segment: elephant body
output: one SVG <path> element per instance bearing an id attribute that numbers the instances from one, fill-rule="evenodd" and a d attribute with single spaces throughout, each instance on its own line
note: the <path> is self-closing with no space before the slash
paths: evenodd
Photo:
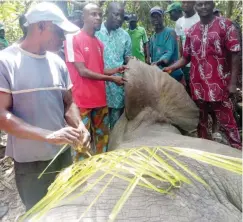
<path id="1" fill-rule="evenodd" d="M 212 141 L 189 137 L 182 135 L 178 128 L 190 131 L 196 128 L 198 120 L 198 111 L 195 105 L 190 99 L 183 87 L 173 79 L 156 68 L 147 66 L 147 65 L 133 60 L 128 63 L 129 69 L 125 76 L 128 80 L 125 89 L 126 111 L 115 126 L 111 134 L 109 147 L 112 151 L 120 148 L 129 149 L 136 149 L 137 147 L 146 146 L 154 147 L 159 146 L 172 146 L 188 148 L 241 158 L 241 151 L 232 148 Z M 137 186 L 134 191 L 125 204 L 115 221 L 124 222 L 208 222 L 238 222 L 242 221 L 242 179 L 240 175 L 202 163 L 187 157 L 180 156 L 176 156 L 177 159 L 205 181 L 208 185 L 208 187 L 189 177 L 193 182 L 193 184 L 182 183 L 180 188 L 173 188 L 169 194 L 163 194 L 143 188 Z M 65 199 L 57 206 L 48 212 L 40 221 L 49 222 L 55 221 L 62 222 L 72 222 L 79 221 L 79 218 L 109 179 L 108 177 L 100 183 L 88 193 L 83 196 L 78 196 L 78 192 L 84 188 L 82 186 L 70 195 L 77 198 L 70 200 Z M 109 221 L 109 216 L 118 199 L 122 195 L 128 184 L 120 179 L 116 178 L 108 187 L 95 204 L 85 215 L 80 221 L 89 222 L 104 222 Z M 164 186 L 163 182 L 156 182 L 156 186 Z M 88 186 L 92 181 L 90 178 L 85 186 Z"/>
<path id="2" fill-rule="evenodd" d="M 138 187 L 134 191 L 117 217 L 116 221 L 127 222 L 158 222 L 162 221 L 171 222 L 192 222 L 196 221 L 201 222 L 238 222 L 242 221 L 242 199 L 242 185 L 241 176 L 218 168 L 207 165 L 185 157 L 180 157 L 179 160 L 183 162 L 199 176 L 206 181 L 209 186 L 208 188 L 194 180 L 192 185 L 184 184 L 178 189 L 173 189 L 170 194 L 162 194 Z M 141 146 L 157 146 L 162 145 L 186 147 L 241 158 L 241 152 L 232 148 L 212 141 L 184 136 L 174 127 L 168 124 L 142 124 L 137 129 L 124 135 L 124 141 L 115 149 L 124 148 L 131 148 Z M 82 197 L 78 197 L 70 202 L 65 200 L 61 204 L 50 211 L 41 221 L 49 222 L 54 221 L 73 222 L 78 221 L 78 219 L 98 193 L 100 189 L 104 186 L 104 182 L 98 185 L 88 194 Z M 116 202 L 122 194 L 127 184 L 116 178 L 107 190 L 81 221 L 94 222 L 106 222 Z M 76 197 L 79 190 L 72 194 Z"/>

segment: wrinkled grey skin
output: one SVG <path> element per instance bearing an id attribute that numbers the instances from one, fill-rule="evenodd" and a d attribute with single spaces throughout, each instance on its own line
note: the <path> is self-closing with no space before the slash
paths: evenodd
<path id="1" fill-rule="evenodd" d="M 127 202 L 118 216 L 116 221 L 129 222 L 162 222 L 199 222 L 238 222 L 242 221 L 242 185 L 241 176 L 230 172 L 213 167 L 207 165 L 184 157 L 177 158 L 185 164 L 208 183 L 208 188 L 201 184 L 194 181 L 193 185 L 182 184 L 181 188 L 172 190 L 172 195 L 165 194 L 161 194 L 137 187 Z M 116 141 L 112 140 L 112 144 L 115 149 L 124 148 L 129 148 L 146 145 L 150 146 L 167 145 L 191 148 L 241 158 L 241 152 L 228 146 L 223 145 L 212 141 L 183 136 L 175 127 L 168 124 L 159 123 L 153 123 L 153 121 L 146 122 L 144 117 L 142 122 L 139 118 L 127 123 L 125 116 L 122 116 L 112 133 L 113 135 L 118 133 L 122 136 Z M 77 221 L 80 216 L 102 187 L 102 183 L 89 194 L 78 198 L 70 203 L 64 200 L 61 205 L 51 210 L 41 221 L 47 221 L 70 222 Z M 99 199 L 97 204 L 91 209 L 81 221 L 94 222 L 106 222 L 116 202 L 119 198 L 127 185 L 119 180 L 115 180 L 108 188 L 104 195 Z M 150 111 L 143 117 L 147 115 L 151 116 L 151 112 Z"/>
<path id="2" fill-rule="evenodd" d="M 125 98 L 126 115 L 122 116 L 115 126 L 110 137 L 109 150 L 122 148 L 135 149 L 140 146 L 176 146 L 184 148 L 190 148 L 241 158 L 241 151 L 232 148 L 212 141 L 183 136 L 178 129 L 169 123 L 177 124 L 182 129 L 189 131 L 196 128 L 198 121 L 198 112 L 196 107 L 180 84 L 165 73 L 155 67 L 151 67 L 141 62 L 131 59 L 128 64 L 129 68 L 124 77 L 128 80 L 125 86 L 126 97 Z M 208 187 L 194 180 L 192 185 L 182 184 L 180 188 L 171 190 L 171 194 L 162 194 L 138 187 L 134 191 L 115 220 L 121 222 L 224 222 L 238 222 L 242 221 L 242 181 L 240 175 L 201 163 L 185 157 L 179 157 L 175 157 L 200 177 L 206 181 Z M 102 183 L 98 184 L 91 192 L 70 202 L 64 199 L 60 205 L 49 212 L 41 221 L 76 222 L 89 205 L 99 193 L 99 192 L 110 177 L 108 175 Z M 117 201 L 124 191 L 128 184 L 116 178 L 109 186 L 105 192 L 94 206 L 87 213 L 81 221 L 94 222 L 107 222 L 110 214 Z M 165 187 L 166 184 L 159 182 L 153 181 L 158 187 Z M 71 195 L 77 196 L 78 191 L 84 188 L 80 188 Z M 86 186 L 93 181 L 90 179 Z"/>

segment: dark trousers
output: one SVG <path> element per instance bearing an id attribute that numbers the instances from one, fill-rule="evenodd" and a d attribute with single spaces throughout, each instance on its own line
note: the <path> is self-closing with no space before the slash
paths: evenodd
<path id="1" fill-rule="evenodd" d="M 110 129 L 111 131 L 114 127 L 116 123 L 119 119 L 123 113 L 124 112 L 124 108 L 109 108 L 109 119 Z"/>
<path id="2" fill-rule="evenodd" d="M 199 108 L 200 112 L 200 115 L 198 129 L 198 135 L 200 138 L 211 139 L 211 137 L 209 134 L 209 130 L 208 117 L 209 113 L 213 113 L 216 119 L 220 126 L 220 128 L 225 134 L 231 146 L 238 149 L 242 149 L 242 146 L 238 129 L 233 113 L 233 106 L 232 102 L 228 99 L 224 101 L 212 102 L 201 101 L 199 100 L 195 101 L 195 102 Z"/>
<path id="3" fill-rule="evenodd" d="M 55 179 L 56 176 L 60 170 L 70 165 L 71 165 L 72 161 L 70 149 L 61 154 L 52 164 L 47 170 L 45 174 L 38 180 L 38 177 L 43 171 L 49 163 L 51 161 L 38 161 L 34 162 L 20 163 L 15 161 L 14 164 L 15 173 L 16 181 L 17 188 L 23 203 L 26 207 L 26 211 L 30 209 L 40 200 L 46 195 L 48 188 Z"/>

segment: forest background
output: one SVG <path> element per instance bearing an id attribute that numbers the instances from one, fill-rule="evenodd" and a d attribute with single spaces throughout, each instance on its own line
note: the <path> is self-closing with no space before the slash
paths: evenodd
<path id="1" fill-rule="evenodd" d="M 6 37 L 10 44 L 14 42 L 19 39 L 22 35 L 19 25 L 18 20 L 20 15 L 24 14 L 32 5 L 42 1 L 28 0 L 8 0 L 6 1 L 0 1 L 0 21 L 5 25 Z M 153 6 L 158 5 L 166 10 L 167 6 L 175 1 L 133 1 L 122 1 L 125 5 L 126 13 L 136 13 L 139 19 L 139 25 L 144 27 L 147 31 L 149 37 L 153 33 L 153 29 L 151 25 L 149 15 L 149 11 Z M 238 1 L 215 0 L 216 8 L 221 10 L 222 15 L 230 19 L 239 23 L 242 28 L 242 0 Z M 99 4 L 102 8 L 104 13 L 106 8 L 109 1 L 80 1 L 71 0 L 67 1 L 50 1 L 58 5 L 67 16 L 71 14 L 75 10 L 82 10 L 82 7 L 88 2 L 95 2 Z M 174 22 L 170 20 L 168 14 L 165 18 L 165 25 L 171 27 L 175 26 Z M 126 21 L 123 26 L 126 28 L 127 26 Z"/>

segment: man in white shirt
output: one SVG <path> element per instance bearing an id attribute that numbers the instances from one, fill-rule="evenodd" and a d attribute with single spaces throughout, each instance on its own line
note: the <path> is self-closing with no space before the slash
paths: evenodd
<path id="1" fill-rule="evenodd" d="M 194 8 L 195 4 L 195 1 L 182 1 L 182 9 L 184 12 L 184 16 L 180 18 L 176 21 L 175 31 L 177 35 L 180 39 L 180 43 L 182 44 L 178 44 L 183 47 L 180 50 L 180 54 L 182 55 L 183 48 L 185 43 L 187 33 L 190 28 L 198 22 L 200 21 L 200 19 L 197 13 Z M 189 83 L 190 79 L 189 77 L 190 67 L 190 63 L 185 67 L 183 68 L 184 76 L 185 78 L 187 91 L 189 92 Z"/>

